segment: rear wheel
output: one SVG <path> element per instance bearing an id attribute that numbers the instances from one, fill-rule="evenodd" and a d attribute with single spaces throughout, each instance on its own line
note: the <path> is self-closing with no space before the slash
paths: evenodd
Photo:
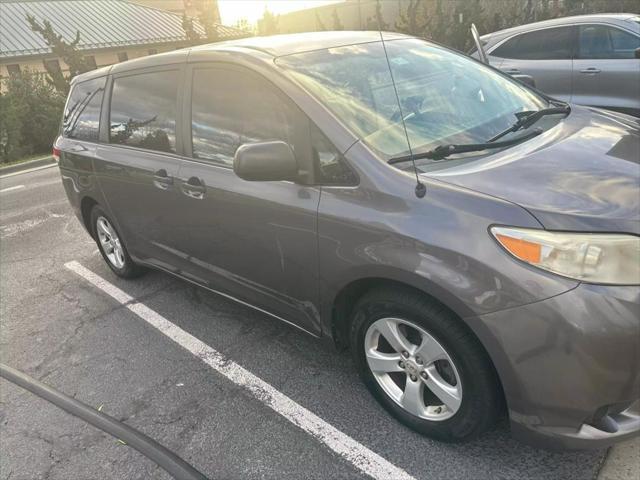
<path id="1" fill-rule="evenodd" d="M 145 269 L 134 262 L 129 255 L 123 242 L 112 222 L 107 215 L 100 207 L 96 205 L 91 212 L 91 223 L 94 238 L 103 257 L 107 264 L 116 275 L 125 278 L 134 278 L 139 276 L 145 272 Z"/>
<path id="2" fill-rule="evenodd" d="M 379 289 L 366 295 L 356 304 L 351 331 L 351 347 L 360 375 L 376 399 L 395 417 L 410 428 L 435 439 L 450 442 L 461 442 L 475 437 L 492 426 L 501 408 L 501 395 L 495 372 L 486 354 L 474 336 L 462 326 L 452 313 L 420 294 L 400 289 Z"/>

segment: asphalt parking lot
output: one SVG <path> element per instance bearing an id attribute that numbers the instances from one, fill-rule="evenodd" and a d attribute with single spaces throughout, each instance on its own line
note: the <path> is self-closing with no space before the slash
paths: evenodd
<path id="1" fill-rule="evenodd" d="M 533 449 L 511 439 L 505 421 L 494 431 L 469 444 L 460 446 L 440 444 L 415 434 L 396 422 L 378 406 L 358 379 L 350 357 L 274 319 L 160 272 L 151 272 L 135 281 L 117 279 L 103 262 L 95 245 L 70 210 L 56 168 L 52 167 L 0 179 L 0 343 L 1 361 L 121 420 L 159 441 L 212 479 L 295 478 L 366 478 L 365 469 L 402 473 L 417 479 L 595 479 L 606 451 L 557 453 Z M 131 448 L 6 381 L 0 379 L 1 479 L 169 479 L 165 472 Z M 271 401 L 188 350 L 77 271 L 87 271 L 126 293 L 136 305 L 142 305 L 238 367 L 258 377 L 294 405 L 294 410 L 278 411 Z M 286 416 L 302 411 L 320 420 L 316 427 L 302 428 Z M 323 438 L 316 430 L 334 427 L 340 434 Z M 346 446 L 355 449 L 351 454 L 339 453 Z M 380 464 L 367 464 L 374 457 L 381 459 Z"/>

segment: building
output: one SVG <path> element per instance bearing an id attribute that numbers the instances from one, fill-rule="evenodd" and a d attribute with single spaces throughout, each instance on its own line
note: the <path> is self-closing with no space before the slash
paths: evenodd
<path id="1" fill-rule="evenodd" d="M 34 16 L 40 23 L 47 19 L 56 31 L 68 42 L 72 42 L 79 31 L 80 37 L 78 48 L 89 62 L 97 67 L 113 64 L 130 59 L 189 46 L 182 24 L 182 13 L 176 13 L 124 0 L 47 0 L 10 1 L 0 0 L 0 79 L 26 70 L 45 72 L 45 65 L 66 72 L 68 68 L 61 59 L 56 57 L 40 35 L 32 31 L 26 15 Z M 243 31 L 215 23 L 218 39 L 223 40 L 248 36 Z M 204 29 L 196 20 L 193 27 L 204 37 Z M 195 4 L 200 0 L 189 0 Z M 165 0 L 156 0 L 157 4 Z M 202 6 L 208 0 L 202 0 Z M 150 0 L 144 3 L 155 3 Z"/>

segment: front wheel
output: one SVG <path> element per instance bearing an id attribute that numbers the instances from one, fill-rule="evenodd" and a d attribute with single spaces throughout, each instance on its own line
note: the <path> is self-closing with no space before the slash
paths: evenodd
<path id="1" fill-rule="evenodd" d="M 93 231 L 93 235 L 101 254 L 108 265 L 115 274 L 124 278 L 134 278 L 143 274 L 146 270 L 134 262 L 129 255 L 120 235 L 107 215 L 100 207 L 96 205 L 91 212 L 91 223 Z"/>
<path id="2" fill-rule="evenodd" d="M 355 307 L 351 331 L 351 347 L 358 370 L 366 385 L 378 401 L 395 417 L 407 426 L 434 439 L 449 442 L 462 442 L 473 438 L 493 426 L 502 405 L 500 390 L 495 372 L 485 352 L 477 340 L 459 321 L 453 314 L 423 295 L 401 289 L 380 289 L 365 295 Z"/>

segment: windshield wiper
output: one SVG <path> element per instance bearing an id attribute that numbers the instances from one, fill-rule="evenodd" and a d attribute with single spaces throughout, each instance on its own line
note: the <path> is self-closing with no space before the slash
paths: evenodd
<path id="1" fill-rule="evenodd" d="M 511 126 L 505 130 L 490 138 L 487 142 L 493 142 L 512 132 L 515 132 L 519 130 L 525 129 L 537 122 L 541 118 L 545 116 L 557 114 L 569 114 L 571 109 L 567 103 L 561 106 L 552 107 L 534 111 L 520 112 L 516 113 L 517 121 Z"/>
<path id="2" fill-rule="evenodd" d="M 516 137 L 500 142 L 489 142 L 474 144 L 457 144 L 441 145 L 433 149 L 426 152 L 416 154 L 393 158 L 388 161 L 389 164 L 395 164 L 413 160 L 426 159 L 437 160 L 441 160 L 453 154 L 481 151 L 491 149 L 496 149 L 511 146 L 534 137 L 542 133 L 543 129 L 537 128 Z"/>

